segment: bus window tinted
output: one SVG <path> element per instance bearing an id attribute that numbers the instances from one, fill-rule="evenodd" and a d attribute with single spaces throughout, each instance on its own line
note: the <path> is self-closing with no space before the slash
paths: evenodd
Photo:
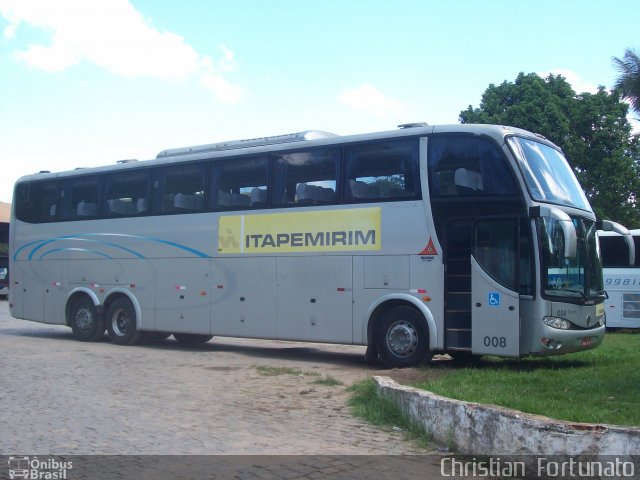
<path id="1" fill-rule="evenodd" d="M 139 172 L 125 172 L 113 175 L 106 178 L 105 187 L 105 197 L 106 201 L 105 212 L 107 216 L 126 216 L 146 214 L 149 210 L 150 198 L 150 170 Z"/>
<path id="2" fill-rule="evenodd" d="M 170 167 L 160 170 L 159 174 L 160 194 L 160 208 L 161 212 L 180 212 L 185 213 L 191 211 L 201 211 L 204 207 L 206 170 L 204 165 L 185 166 L 178 168 Z"/>
<path id="3" fill-rule="evenodd" d="M 615 235 L 617 236 L 599 236 L 600 248 L 602 256 L 602 266 L 606 268 L 609 267 L 629 267 L 629 248 L 624 237 Z M 640 267 L 640 236 L 632 236 L 635 244 L 635 266 Z"/>
<path id="4" fill-rule="evenodd" d="M 430 190 L 432 195 L 439 196 L 474 195 L 516 195 L 518 190 L 507 162 L 498 147 L 488 140 L 470 137 L 450 136 L 443 136 L 430 138 L 428 158 L 430 177 Z"/>
<path id="5" fill-rule="evenodd" d="M 217 162 L 213 165 L 211 186 L 210 207 L 217 210 L 246 209 L 266 207 L 268 195 L 268 157 L 263 157 L 253 158 L 233 159 L 221 162 Z"/>
<path id="6" fill-rule="evenodd" d="M 99 182 L 98 177 L 77 177 L 67 182 L 62 193 L 63 207 L 61 218 L 67 220 L 96 218 L 99 214 Z"/>
<path id="7" fill-rule="evenodd" d="M 274 193 L 274 205 L 305 205 L 334 203 L 337 199 L 336 190 L 339 160 L 339 149 L 315 150 L 303 152 L 298 152 L 275 156 Z"/>
<path id="8" fill-rule="evenodd" d="M 25 183 L 19 184 L 16 188 L 15 214 L 17 219 L 29 223 L 36 223 L 52 221 L 56 219 L 58 208 L 57 204 L 58 200 L 58 188 L 57 183 L 53 182 L 41 182 Z"/>
<path id="9" fill-rule="evenodd" d="M 371 143 L 346 148 L 346 170 L 347 182 L 346 187 L 347 199 L 353 201 L 397 200 L 404 199 L 419 198 L 419 180 L 417 172 L 418 159 L 417 143 L 414 139 L 407 141 L 387 141 Z"/>

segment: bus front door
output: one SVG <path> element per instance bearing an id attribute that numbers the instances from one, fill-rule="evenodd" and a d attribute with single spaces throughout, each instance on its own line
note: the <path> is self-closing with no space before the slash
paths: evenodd
<path id="1" fill-rule="evenodd" d="M 472 353 L 482 355 L 518 356 L 520 339 L 519 296 L 518 290 L 519 278 L 518 274 L 519 258 L 519 223 L 517 219 L 502 219 L 481 220 L 474 224 L 474 247 L 471 260 L 472 314 Z"/>

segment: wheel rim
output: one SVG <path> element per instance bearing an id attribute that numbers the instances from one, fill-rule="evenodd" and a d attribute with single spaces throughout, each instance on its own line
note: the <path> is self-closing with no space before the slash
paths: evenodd
<path id="1" fill-rule="evenodd" d="M 114 333 L 118 336 L 122 337 L 127 335 L 131 330 L 131 318 L 127 311 L 123 308 L 119 308 L 113 313 L 111 321 L 112 329 Z"/>
<path id="2" fill-rule="evenodd" d="M 88 307 L 82 307 L 76 312 L 75 319 L 75 324 L 78 330 L 82 332 L 87 332 L 91 330 L 93 323 L 93 315 L 91 311 Z"/>
<path id="3" fill-rule="evenodd" d="M 393 323 L 387 331 L 386 340 L 387 345 L 390 351 L 395 355 L 403 358 L 408 357 L 416 351 L 418 344 L 418 334 L 416 328 L 409 322 L 404 320 L 400 320 Z"/>

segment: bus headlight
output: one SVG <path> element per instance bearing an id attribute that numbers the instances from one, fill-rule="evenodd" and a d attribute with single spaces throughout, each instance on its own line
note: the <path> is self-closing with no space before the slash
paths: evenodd
<path id="1" fill-rule="evenodd" d="M 571 324 L 568 320 L 558 317 L 548 316 L 543 318 L 544 323 L 549 326 L 558 329 L 567 330 L 571 328 Z"/>

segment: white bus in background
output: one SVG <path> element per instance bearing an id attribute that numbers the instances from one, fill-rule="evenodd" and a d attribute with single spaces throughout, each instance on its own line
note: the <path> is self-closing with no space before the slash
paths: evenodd
<path id="1" fill-rule="evenodd" d="M 539 135 L 504 126 L 407 124 L 395 131 L 349 136 L 310 132 L 165 150 L 152 160 L 56 173 L 45 172 L 20 178 L 15 187 L 10 237 L 11 273 L 10 306 L 13 317 L 70 326 L 77 340 L 96 341 L 106 333 L 113 343 L 129 345 L 171 334 L 180 342 L 207 342 L 213 335 L 366 345 L 369 358 L 378 356 L 389 366 L 416 365 L 431 354 L 524 356 L 562 354 L 597 347 L 604 337 L 604 293 L 593 211 L 560 149 Z"/>
<path id="2" fill-rule="evenodd" d="M 640 229 L 629 231 L 633 242 L 632 246 L 624 235 L 614 232 L 598 232 L 603 265 L 604 285 L 609 298 L 605 301 L 606 321 L 607 328 L 640 328 Z"/>

